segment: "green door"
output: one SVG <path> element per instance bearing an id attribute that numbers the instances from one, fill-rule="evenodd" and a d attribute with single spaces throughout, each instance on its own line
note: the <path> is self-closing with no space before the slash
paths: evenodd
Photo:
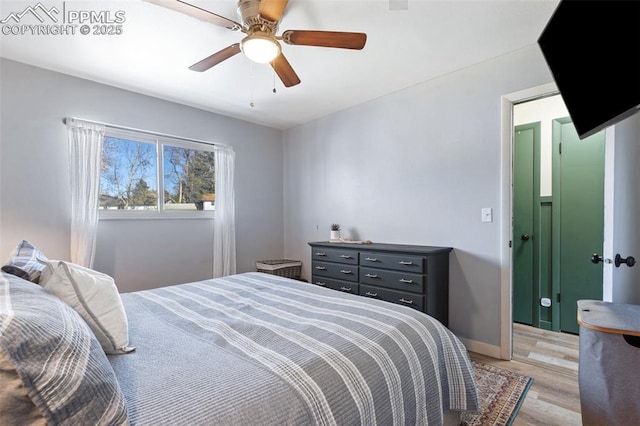
<path id="1" fill-rule="evenodd" d="M 604 233 L 604 131 L 590 137 L 580 140 L 569 118 L 554 120 L 553 125 L 554 160 L 553 165 L 554 249 L 558 250 L 556 274 L 557 282 L 554 286 L 559 294 L 560 304 L 560 327 L 561 331 L 579 334 L 579 327 L 577 321 L 577 301 L 581 299 L 602 300 L 603 274 L 602 263 L 594 264 L 590 260 L 593 253 L 602 254 Z"/>
<path id="2" fill-rule="evenodd" d="M 534 326 L 534 304 L 537 299 L 534 294 L 535 257 L 534 244 L 534 207 L 539 194 L 539 168 L 537 158 L 539 158 L 538 149 L 540 142 L 540 123 L 532 123 L 515 127 L 513 150 L 513 233 L 512 237 L 513 247 L 513 321 Z"/>

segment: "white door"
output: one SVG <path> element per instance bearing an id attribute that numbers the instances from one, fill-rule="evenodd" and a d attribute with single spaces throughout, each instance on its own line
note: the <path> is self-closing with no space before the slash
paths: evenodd
<path id="1" fill-rule="evenodd" d="M 605 177 L 609 182 L 605 189 L 605 228 L 607 228 L 606 221 L 610 221 L 612 240 L 607 245 L 607 233 L 605 229 L 605 247 L 609 247 L 609 252 L 604 256 L 614 260 L 616 254 L 620 254 L 622 258 L 634 257 L 636 261 L 640 263 L 640 112 L 632 116 L 615 125 L 613 129 L 615 143 L 613 147 L 609 147 L 607 154 L 613 151 L 613 161 L 607 161 Z M 640 264 L 630 267 L 623 263 L 619 268 L 612 264 L 607 264 L 605 268 L 605 285 L 604 300 L 620 303 L 640 304 Z M 608 189 L 613 194 L 607 194 Z M 608 207 L 612 210 L 607 212 Z"/>

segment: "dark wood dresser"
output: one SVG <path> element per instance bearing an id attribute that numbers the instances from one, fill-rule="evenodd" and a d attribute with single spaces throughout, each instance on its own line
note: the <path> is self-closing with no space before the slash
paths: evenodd
<path id="1" fill-rule="evenodd" d="M 449 254 L 453 248 L 428 246 L 388 244 L 364 244 L 317 242 L 310 242 L 312 253 L 312 276 L 311 280 L 313 284 L 363 296 L 385 300 L 394 303 L 412 307 L 428 314 L 448 326 L 449 273 Z"/>

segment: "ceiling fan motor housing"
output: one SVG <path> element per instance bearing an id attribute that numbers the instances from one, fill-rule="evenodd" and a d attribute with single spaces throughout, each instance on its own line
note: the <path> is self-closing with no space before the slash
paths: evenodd
<path id="1" fill-rule="evenodd" d="M 259 14 L 260 0 L 238 0 L 237 13 L 244 29 L 250 32 L 255 31 L 260 31 L 274 35 L 277 33 L 278 23 L 270 21 L 264 18 Z"/>

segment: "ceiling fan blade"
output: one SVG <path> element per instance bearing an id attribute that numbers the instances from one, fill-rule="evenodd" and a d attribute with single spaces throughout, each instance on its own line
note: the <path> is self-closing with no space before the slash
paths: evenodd
<path id="1" fill-rule="evenodd" d="M 292 45 L 301 45 L 340 48 L 360 50 L 364 47 L 367 37 L 366 33 L 343 32 L 321 31 L 295 30 L 287 30 L 282 35 L 282 40 L 286 43 Z"/>
<path id="2" fill-rule="evenodd" d="M 275 22 L 279 22 L 283 14 L 289 0 L 261 0 L 259 8 L 259 14 L 264 18 L 270 21 Z"/>
<path id="3" fill-rule="evenodd" d="M 300 80 L 288 61 L 282 53 L 278 57 L 271 62 L 272 67 L 283 83 L 285 87 L 291 87 L 296 85 L 300 83 Z"/>
<path id="4" fill-rule="evenodd" d="M 210 23 L 230 29 L 235 31 L 241 29 L 241 24 L 209 11 L 190 4 L 180 0 L 145 0 L 145 1 L 177 11 Z"/>
<path id="5" fill-rule="evenodd" d="M 193 65 L 188 68 L 191 70 L 201 72 L 205 71 L 237 54 L 241 51 L 239 43 L 235 43 L 215 53 Z"/>

